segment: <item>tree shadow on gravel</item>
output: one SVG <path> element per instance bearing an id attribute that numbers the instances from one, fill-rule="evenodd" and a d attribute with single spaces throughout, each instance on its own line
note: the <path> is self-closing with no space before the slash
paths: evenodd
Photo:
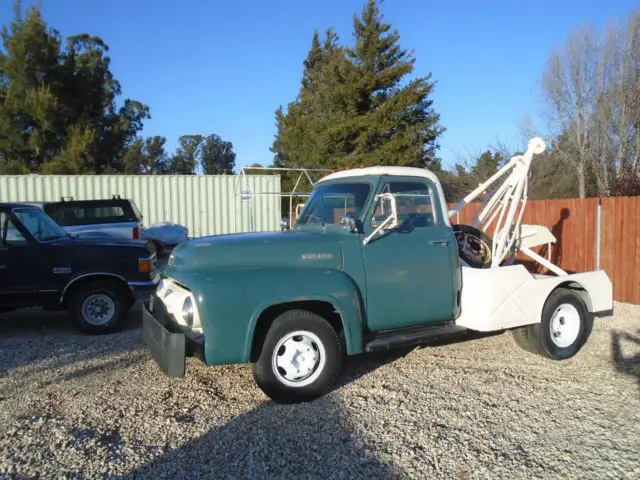
<path id="1" fill-rule="evenodd" d="M 268 401 L 255 409 L 237 417 L 226 424 L 161 455 L 121 478 L 173 478 L 361 478 L 403 478 L 407 476 L 396 466 L 383 461 L 362 442 L 348 417 L 348 407 L 342 404 L 335 391 L 383 366 L 398 360 L 416 349 L 452 344 L 495 335 L 470 333 L 414 346 L 363 354 L 346 358 L 342 371 L 333 389 L 326 395 L 312 402 L 290 405 L 281 405 Z"/>
<path id="2" fill-rule="evenodd" d="M 637 381 L 640 390 L 640 330 L 638 330 L 636 336 L 624 331 L 612 331 L 611 336 L 611 357 L 616 371 L 633 376 Z M 629 346 L 636 346 L 636 350 L 635 354 L 629 355 L 624 355 L 622 344 L 623 340 Z"/>
<path id="3" fill-rule="evenodd" d="M 402 472 L 395 466 L 384 462 L 366 447 L 355 430 L 345 408 L 333 393 L 311 402 L 289 405 L 279 405 L 269 401 L 246 413 L 239 415 L 226 424 L 161 455 L 139 468 L 119 478 L 146 479 L 169 478 L 290 478 L 294 479 L 315 478 L 403 478 Z"/>
<path id="4" fill-rule="evenodd" d="M 27 309 L 2 315 L 0 315 L 0 376 L 14 369 L 21 368 L 40 362 L 47 362 L 47 368 L 63 368 L 73 363 L 91 359 L 98 359 L 131 351 L 143 347 L 139 306 L 135 305 L 130 311 L 125 326 L 121 331 L 103 335 L 86 335 L 77 330 L 67 318 L 66 312 L 44 312 L 38 309 Z"/>
<path id="5" fill-rule="evenodd" d="M 280 405 L 269 400 L 256 408 L 233 419 L 226 424 L 161 455 L 139 468 L 119 478 L 151 479 L 162 478 L 326 478 L 403 478 L 402 472 L 396 467 L 380 460 L 361 441 L 347 415 L 347 411 L 334 392 L 338 389 L 379 368 L 408 354 L 413 348 L 403 348 L 372 353 L 345 358 L 342 371 L 333 389 L 321 398 L 303 404 Z"/>

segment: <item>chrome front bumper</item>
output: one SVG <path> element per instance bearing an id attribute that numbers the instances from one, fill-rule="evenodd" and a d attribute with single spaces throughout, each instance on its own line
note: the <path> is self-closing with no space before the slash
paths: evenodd
<path id="1" fill-rule="evenodd" d="M 149 349 L 152 357 L 165 374 L 172 377 L 184 377 L 186 368 L 186 357 L 197 357 L 204 361 L 204 336 L 199 333 L 189 331 L 179 325 L 167 311 L 164 304 L 153 294 L 148 302 L 145 302 L 142 308 L 143 326 L 143 338 Z"/>

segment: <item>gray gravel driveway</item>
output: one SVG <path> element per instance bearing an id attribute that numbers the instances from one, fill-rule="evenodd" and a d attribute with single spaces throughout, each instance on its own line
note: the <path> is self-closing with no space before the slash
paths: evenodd
<path id="1" fill-rule="evenodd" d="M 576 358 L 557 364 L 519 350 L 508 333 L 387 354 L 367 355 L 350 361 L 336 391 L 310 404 L 283 406 L 273 404 L 254 386 L 249 366 L 206 367 L 190 359 L 186 379 L 171 379 L 162 375 L 143 347 L 138 308 L 134 311 L 126 331 L 109 336 L 89 337 L 79 334 L 59 315 L 28 312 L 0 317 L 0 478 L 87 478 L 434 478 L 453 479 L 498 478 L 640 478 L 640 307 L 616 303 L 616 316 L 600 319 L 587 346 Z"/>

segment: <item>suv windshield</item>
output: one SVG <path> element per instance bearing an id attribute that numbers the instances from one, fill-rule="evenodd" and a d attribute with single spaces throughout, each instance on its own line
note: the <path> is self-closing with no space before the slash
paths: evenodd
<path id="1" fill-rule="evenodd" d="M 298 225 L 339 225 L 342 215 L 349 214 L 358 219 L 361 214 L 371 188 L 370 184 L 365 182 L 354 182 L 352 183 L 338 183 L 334 184 L 320 185 L 314 188 L 310 196 L 306 205 L 296 223 Z"/>
<path id="2" fill-rule="evenodd" d="M 12 210 L 14 214 L 29 232 L 40 242 L 50 241 L 69 236 L 70 235 L 50 217 L 38 208 L 16 208 Z"/>

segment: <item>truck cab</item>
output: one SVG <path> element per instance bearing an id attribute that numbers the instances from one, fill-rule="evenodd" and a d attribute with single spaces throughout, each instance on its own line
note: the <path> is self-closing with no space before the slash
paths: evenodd
<path id="1" fill-rule="evenodd" d="M 305 401 L 320 396 L 330 388 L 340 371 L 344 356 L 420 343 L 470 330 L 486 331 L 525 328 L 526 338 L 534 338 L 532 328 L 543 328 L 557 317 L 556 309 L 566 305 L 578 334 L 567 345 L 545 348 L 546 356 L 557 359 L 568 358 L 580 349 L 589 333 L 592 313 L 611 307 L 611 286 L 604 272 L 569 278 L 551 277 L 543 279 L 528 273 L 522 265 L 475 267 L 462 259 L 460 237 L 451 223 L 441 184 L 435 174 L 425 169 L 406 167 L 370 167 L 331 173 L 316 183 L 295 224 L 283 231 L 230 234 L 192 239 L 176 247 L 161 274 L 161 282 L 142 312 L 144 337 L 154 359 L 167 375 L 180 377 L 186 374 L 186 357 L 194 356 L 210 365 L 251 363 L 255 382 L 271 400 L 283 403 Z"/>
<path id="2" fill-rule="evenodd" d="M 389 169 L 383 170 L 376 176 L 371 169 L 365 175 L 352 171 L 327 177 L 313 190 L 306 207 L 298 219 L 293 232 L 310 231 L 333 231 L 341 252 L 343 264 L 340 269 L 356 283 L 358 290 L 362 293 L 367 329 L 372 332 L 404 327 L 413 327 L 453 319 L 458 315 L 461 284 L 461 273 L 456 243 L 436 176 L 420 169 L 405 169 L 395 172 Z M 397 225 L 384 225 L 391 212 L 391 204 L 383 194 L 392 194 L 396 200 Z M 417 298 L 429 299 L 429 309 L 425 309 Z"/>

